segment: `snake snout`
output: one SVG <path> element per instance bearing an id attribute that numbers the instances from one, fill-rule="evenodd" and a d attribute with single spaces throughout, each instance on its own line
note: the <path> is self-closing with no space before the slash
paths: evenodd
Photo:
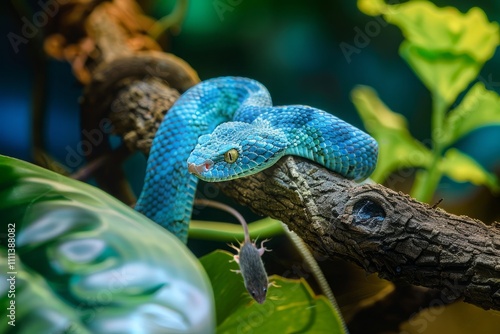
<path id="1" fill-rule="evenodd" d="M 208 171 L 213 165 L 213 161 L 209 160 L 205 160 L 202 164 L 188 163 L 188 169 L 189 173 L 197 175 L 199 175 L 204 172 Z"/>

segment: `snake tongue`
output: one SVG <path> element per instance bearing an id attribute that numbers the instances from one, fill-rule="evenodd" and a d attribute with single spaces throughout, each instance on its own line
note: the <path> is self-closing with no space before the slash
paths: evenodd
<path id="1" fill-rule="evenodd" d="M 208 171 L 213 165 L 213 161 L 209 160 L 204 160 L 206 161 L 201 164 L 188 163 L 188 169 L 189 173 L 197 175 L 199 175 L 204 172 Z"/>

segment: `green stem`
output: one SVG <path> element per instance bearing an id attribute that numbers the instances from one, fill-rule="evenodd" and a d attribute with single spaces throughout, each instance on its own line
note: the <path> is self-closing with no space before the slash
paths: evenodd
<path id="1" fill-rule="evenodd" d="M 192 220 L 190 223 L 189 234 L 190 238 L 214 240 L 220 241 L 231 242 L 237 240 L 244 240 L 244 234 L 241 225 L 237 224 L 207 221 Z M 257 238 L 265 238 L 284 233 L 282 225 L 280 221 L 269 218 L 265 218 L 248 224 L 251 239 L 253 240 Z"/>
<path id="2" fill-rule="evenodd" d="M 433 145 L 432 150 L 433 158 L 428 168 L 418 172 L 410 195 L 420 201 L 429 203 L 432 199 L 435 192 L 442 177 L 442 173 L 439 168 L 439 164 L 441 160 L 444 146 L 443 126 L 447 107 L 447 103 L 437 93 L 433 93 L 433 101 L 432 124 L 431 123 Z"/>

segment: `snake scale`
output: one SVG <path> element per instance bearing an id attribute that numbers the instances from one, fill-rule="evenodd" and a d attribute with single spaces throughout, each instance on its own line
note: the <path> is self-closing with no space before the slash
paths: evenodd
<path id="1" fill-rule="evenodd" d="M 136 206 L 137 210 L 175 234 L 183 243 L 187 241 L 188 229 L 198 178 L 208 181 L 223 181 L 256 173 L 272 165 L 285 155 L 296 155 L 310 159 L 347 178 L 358 180 L 366 179 L 375 168 L 378 150 L 376 141 L 369 135 L 325 111 L 303 105 L 273 106 L 270 95 L 265 87 L 255 80 L 239 77 L 221 77 L 204 81 L 185 92 L 174 104 L 161 124 L 153 141 L 148 161 L 144 187 Z"/>

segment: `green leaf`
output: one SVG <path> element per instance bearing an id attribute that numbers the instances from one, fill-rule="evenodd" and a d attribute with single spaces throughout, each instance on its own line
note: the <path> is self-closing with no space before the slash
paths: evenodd
<path id="1" fill-rule="evenodd" d="M 357 3 L 358 9 L 362 12 L 368 15 L 373 16 L 381 15 L 386 9 L 387 11 L 388 5 L 382 0 L 358 0 Z"/>
<path id="2" fill-rule="evenodd" d="M 440 162 L 439 168 L 442 172 L 452 179 L 458 182 L 470 182 L 476 185 L 484 185 L 495 191 L 500 191 L 500 184 L 498 178 L 493 174 L 487 171 L 476 161 L 473 158 L 454 148 L 449 148 Z"/>
<path id="3" fill-rule="evenodd" d="M 446 107 L 450 106 L 455 100 L 459 93 L 465 89 L 470 82 L 476 78 L 483 63 L 479 63 L 467 55 L 455 55 L 446 52 L 438 53 L 432 53 L 425 49 L 408 42 L 403 42 L 400 47 L 400 54 L 406 60 L 429 90 L 430 90 L 435 98 L 439 98 L 444 102 Z"/>
<path id="4" fill-rule="evenodd" d="M 340 316 L 324 296 L 315 296 L 305 280 L 293 280 L 275 276 L 270 277 L 279 287 L 270 286 L 268 293 L 267 300 L 261 305 L 252 300 L 246 291 L 240 275 L 230 271 L 238 269 L 238 265 L 234 262 L 230 262 L 233 254 L 223 251 L 216 251 L 200 259 L 211 279 L 216 301 L 217 315 L 217 333 L 345 333 Z"/>
<path id="5" fill-rule="evenodd" d="M 478 82 L 470 89 L 458 107 L 451 111 L 445 122 L 445 129 L 444 133 L 446 137 L 444 141 L 446 145 L 450 145 L 457 140 L 472 131 L 480 127 L 492 125 L 500 125 L 500 96 L 494 92 L 486 89 L 483 83 Z"/>
<path id="6" fill-rule="evenodd" d="M 78 314 L 71 306 L 64 303 L 64 301 L 55 294 L 50 286 L 42 276 L 25 268 L 18 257 L 10 258 L 16 265 L 16 275 L 4 274 L 11 272 L 8 266 L 8 262 L 7 249 L 2 247 L 0 253 L 0 266 L 2 283 L 8 281 L 9 285 L 0 285 L 6 289 L 0 289 L 1 295 L 5 297 L 1 299 L 1 304 L 2 310 L 7 310 L 6 314 L 1 318 L 8 320 L 0 322 L 0 333 L 10 333 L 9 330 L 17 329 L 16 333 L 39 333 L 43 332 L 64 333 L 65 331 L 73 333 L 91 333 L 82 323 Z M 8 293 L 11 288 L 10 281 L 13 276 L 15 279 L 14 294 L 9 297 Z M 11 299 L 15 304 L 10 304 Z M 8 324 L 11 320 L 13 324 Z M 45 330 L 50 328 L 50 332 Z M 11 327 L 14 323 L 15 327 Z M 12 314 L 13 317 L 8 317 Z"/>
<path id="7" fill-rule="evenodd" d="M 352 100 L 360 115 L 367 130 L 377 141 L 379 145 L 379 155 L 376 169 L 370 177 L 376 182 L 382 182 L 395 170 L 406 167 L 426 167 L 430 164 L 432 157 L 431 152 L 423 145 L 418 141 L 412 137 L 408 130 L 406 119 L 401 115 L 393 112 L 381 101 L 376 93 L 372 88 L 365 86 L 358 86 L 351 92 Z"/>
<path id="8" fill-rule="evenodd" d="M 464 14 L 454 7 L 444 7 L 440 8 L 428 1 L 411 1 L 406 3 L 392 6 L 384 12 L 384 16 L 388 22 L 397 25 L 402 31 L 406 39 L 411 43 L 430 52 L 449 52 L 456 55 L 468 55 L 478 62 L 484 63 L 492 57 L 499 42 L 499 25 L 495 22 L 489 22 L 483 10 L 477 7 L 472 8 Z"/>
<path id="9" fill-rule="evenodd" d="M 401 45 L 400 54 L 409 64 L 422 81 L 434 95 L 434 97 L 445 102 L 447 106 L 451 105 L 457 97 L 478 74 L 484 63 L 492 57 L 500 40 L 499 27 L 496 22 L 489 22 L 483 10 L 475 7 L 464 14 L 453 7 L 438 8 L 433 3 L 426 1 L 412 1 L 401 4 L 389 5 L 379 0 L 369 5 L 369 1 L 358 1 L 359 9 L 370 15 L 383 14 L 385 19 L 401 29 L 406 39 Z"/>
<path id="10" fill-rule="evenodd" d="M 9 269 L 0 271 L 1 281 L 5 283 L 7 272 L 16 271 L 16 279 L 16 333 L 36 333 L 63 332 L 70 329 L 79 332 L 135 333 L 139 331 L 193 333 L 202 330 L 209 332 L 215 330 L 215 319 L 212 290 L 202 266 L 182 242 L 170 233 L 134 210 L 96 188 L 15 159 L 0 156 L 0 215 L 2 219 L 2 233 L 10 228 L 14 230 L 16 245 L 15 249 L 17 258 L 10 258 Z M 0 303 L 3 307 L 10 302 L 8 295 L 2 293 Z"/>

